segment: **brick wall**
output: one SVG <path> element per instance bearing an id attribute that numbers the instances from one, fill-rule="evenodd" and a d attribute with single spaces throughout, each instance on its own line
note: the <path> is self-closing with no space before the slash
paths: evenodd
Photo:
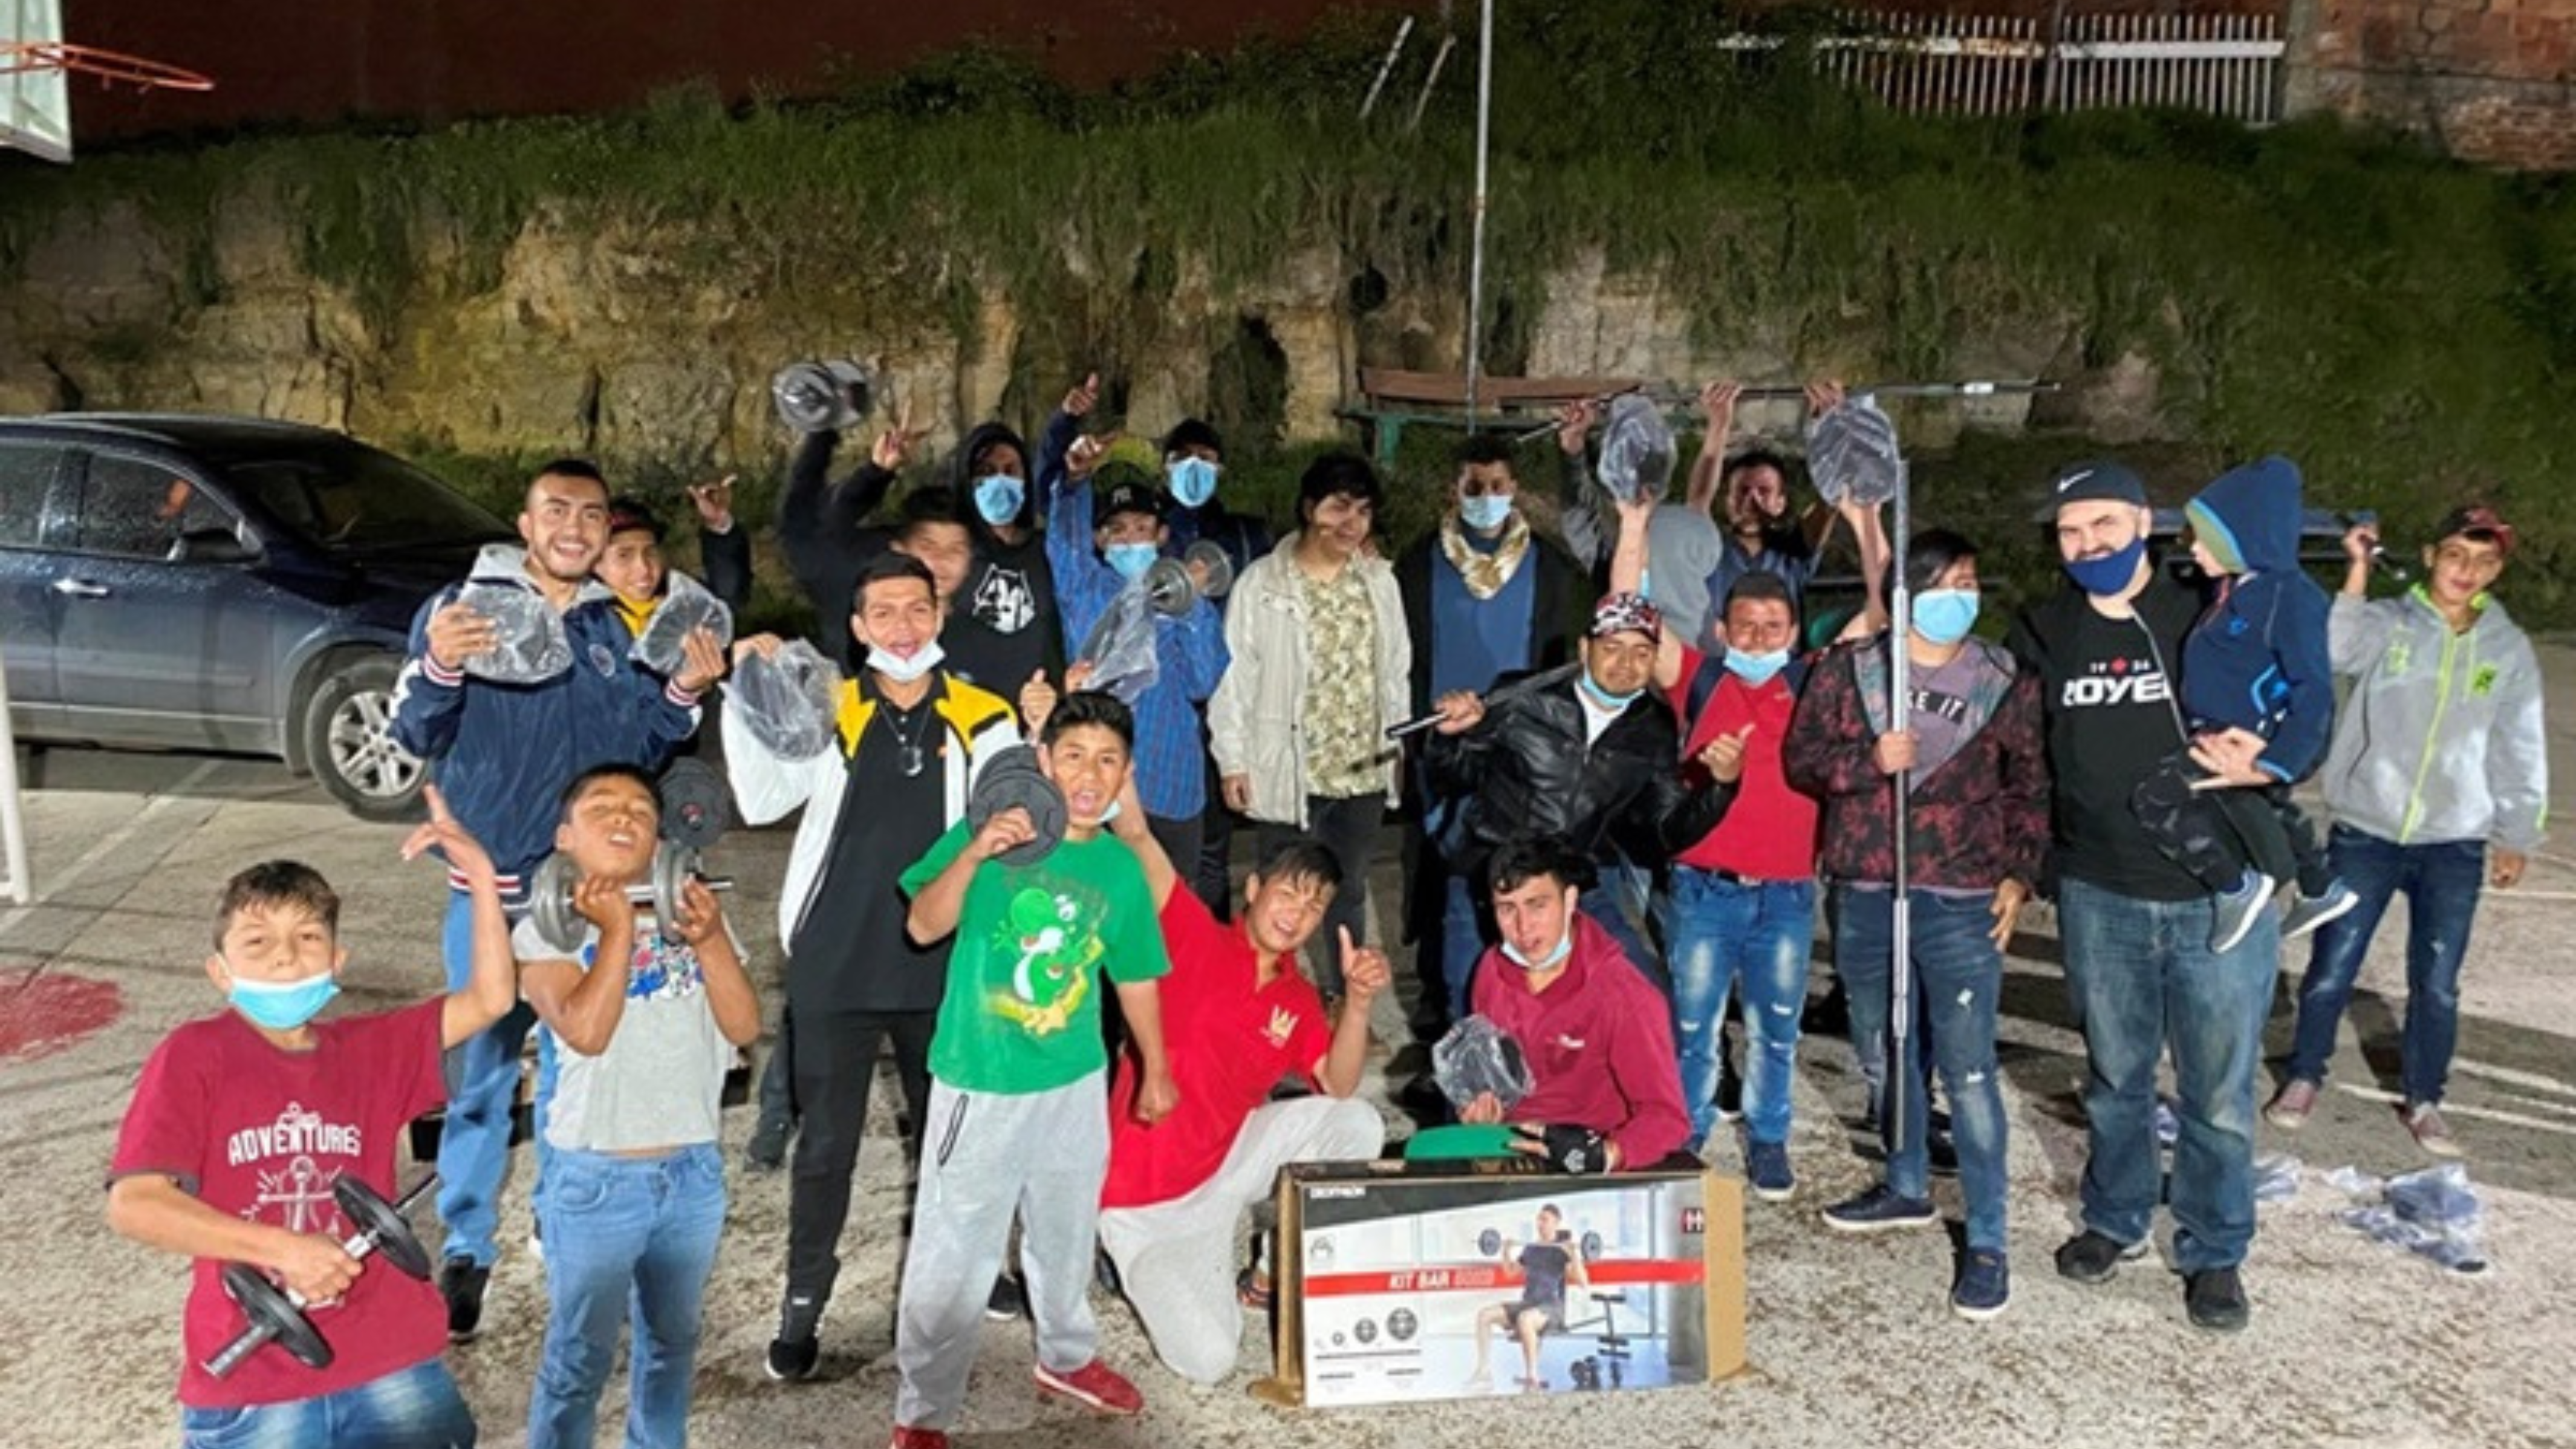
<path id="1" fill-rule="evenodd" d="M 2293 112 L 2327 110 L 2353 118 L 2384 121 L 2427 134 L 2453 155 L 2476 162 L 2522 169 L 2576 170 L 2576 0 L 2294 0 L 2289 103 Z"/>

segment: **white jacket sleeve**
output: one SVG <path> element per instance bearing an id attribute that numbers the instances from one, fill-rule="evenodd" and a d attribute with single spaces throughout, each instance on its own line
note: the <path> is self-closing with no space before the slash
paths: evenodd
<path id="1" fill-rule="evenodd" d="M 2397 600 L 2369 601 L 2338 593 L 2331 600 L 2328 631 L 2330 663 L 2334 674 L 2359 675 L 2384 654 L 2387 642 L 2399 618 L 2403 604 Z"/>
<path id="2" fill-rule="evenodd" d="M 1244 773 L 1248 769 L 1250 717 L 1265 661 L 1254 640 L 1253 609 L 1244 589 L 1238 587 L 1225 619 L 1224 634 L 1231 661 L 1209 700 L 1208 713 L 1211 752 L 1221 776 Z"/>
<path id="3" fill-rule="evenodd" d="M 2486 755 L 2487 786 L 2495 810 L 2490 839 L 2498 847 L 2526 854 L 2542 842 L 2546 822 L 2547 760 L 2541 684 L 2536 657 L 2526 644 L 2503 689 Z"/>
<path id="4" fill-rule="evenodd" d="M 809 801 L 814 789 L 813 762 L 788 762 L 773 755 L 751 731 L 740 708 L 729 708 L 720 712 L 726 770 L 738 810 L 746 826 L 761 826 L 776 821 Z"/>

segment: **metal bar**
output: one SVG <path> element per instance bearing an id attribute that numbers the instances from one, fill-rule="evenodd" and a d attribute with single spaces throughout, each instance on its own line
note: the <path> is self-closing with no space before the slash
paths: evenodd
<path id="1" fill-rule="evenodd" d="M 1483 0 L 1480 7 L 1479 68 L 1476 137 L 1476 157 L 1472 214 L 1470 293 L 1467 323 L 1465 370 L 1465 403 L 1470 433 L 1476 430 L 1481 368 L 1481 309 L 1483 290 L 1484 245 L 1488 195 L 1488 157 L 1492 78 L 1493 0 Z"/>
<path id="2" fill-rule="evenodd" d="M 1378 71 L 1366 93 L 1358 115 L 1363 121 L 1370 116 L 1391 73 L 1406 43 L 1414 24 L 1414 17 L 1406 15 L 1402 20 Z"/>
<path id="3" fill-rule="evenodd" d="M 1408 131 L 1418 131 L 1423 117 L 1447 61 L 1455 47 L 1455 34 L 1446 34 L 1435 54 L 1408 123 Z"/>

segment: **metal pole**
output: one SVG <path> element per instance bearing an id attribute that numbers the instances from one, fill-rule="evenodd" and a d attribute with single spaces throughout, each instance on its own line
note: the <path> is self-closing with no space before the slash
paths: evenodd
<path id="1" fill-rule="evenodd" d="M 1910 771 L 1899 771 L 1893 778 L 1893 846 L 1890 999 L 1890 1028 L 1894 1058 L 1889 1065 L 1889 1156 L 1891 1160 L 1907 1147 L 1906 1094 L 1923 1090 L 1914 1049 L 1913 978 L 1910 954 L 1910 866 L 1909 817 Z M 1893 730 L 1910 730 L 1910 595 L 1904 562 L 1910 539 L 1910 468 L 1900 468 L 1893 503 L 1893 536 L 1889 545 L 1894 564 L 1889 600 L 1890 626 L 1888 635 L 1890 696 L 1888 715 Z"/>
<path id="2" fill-rule="evenodd" d="M 33 893 L 31 866 L 25 841 L 15 747 L 4 665 L 0 665 L 0 864 L 6 865 L 6 877 L 0 879 L 0 892 L 21 907 L 31 903 Z"/>
<path id="3" fill-rule="evenodd" d="M 1471 434 L 1477 426 L 1481 372 L 1481 315 L 1485 232 L 1488 188 L 1488 154 L 1492 72 L 1493 0 L 1482 0 L 1480 11 L 1480 44 L 1474 193 L 1472 211 L 1470 291 L 1465 360 L 1467 429 Z"/>

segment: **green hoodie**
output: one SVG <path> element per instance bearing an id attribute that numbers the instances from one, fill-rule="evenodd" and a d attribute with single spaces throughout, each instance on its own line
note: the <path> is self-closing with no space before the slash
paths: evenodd
<path id="1" fill-rule="evenodd" d="M 2456 635 L 2419 587 L 2398 598 L 2368 601 L 2340 594 L 2333 600 L 2329 628 L 2333 669 L 2356 683 L 2338 718 L 2321 779 L 2336 822 L 2402 845 L 2476 840 L 2527 853 L 2541 841 L 2545 822 L 2547 771 L 2540 677 L 2532 645 L 2499 604 L 2486 603 L 2467 632 Z"/>

